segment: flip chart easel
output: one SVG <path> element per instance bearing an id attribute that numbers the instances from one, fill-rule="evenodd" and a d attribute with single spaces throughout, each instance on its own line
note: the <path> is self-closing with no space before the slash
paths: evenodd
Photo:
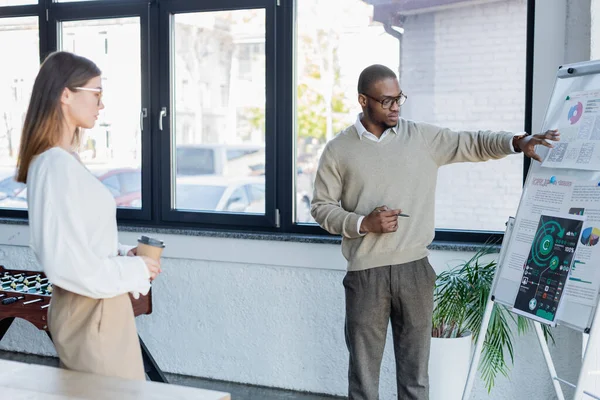
<path id="1" fill-rule="evenodd" d="M 600 245 L 595 225 L 600 226 L 600 60 L 561 66 L 558 70 L 554 88 L 541 132 L 557 128 L 561 131 L 561 142 L 551 150 L 541 146 L 536 149 L 544 161 L 540 163 L 533 161 L 529 170 L 516 216 L 508 220 L 489 297 L 482 321 L 462 399 L 468 400 L 473 387 L 487 330 L 495 303 L 504 305 L 511 311 L 534 320 L 535 331 L 558 399 L 565 400 L 561 383 L 575 388 L 574 399 L 592 398 L 600 400 L 600 396 L 583 389 L 600 342 L 600 306 L 600 276 L 593 270 L 600 267 Z M 523 313 L 523 307 L 517 307 L 516 298 L 527 290 L 526 270 L 530 270 L 531 254 L 545 250 L 537 246 L 539 229 L 534 223 L 551 212 L 579 216 L 581 229 L 558 233 L 552 228 L 553 234 L 544 236 L 545 243 L 553 244 L 571 234 L 571 242 L 577 244 L 577 251 L 571 250 L 570 258 L 555 263 L 568 281 L 561 283 L 548 279 L 548 285 L 556 287 L 545 287 L 549 299 L 553 298 L 555 307 L 546 314 L 532 298 L 530 304 L 531 314 Z M 589 335 L 577 383 L 568 382 L 558 376 L 543 333 L 541 323 L 564 326 Z M 542 272 L 536 272 L 538 288 L 542 279 Z M 524 258 L 522 250 L 527 246 L 532 251 Z M 578 277 L 583 271 L 588 274 L 586 280 Z M 524 272 L 522 281 L 519 272 Z"/>

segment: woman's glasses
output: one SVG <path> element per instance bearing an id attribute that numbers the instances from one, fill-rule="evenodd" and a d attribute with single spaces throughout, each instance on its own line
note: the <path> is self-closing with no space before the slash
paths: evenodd
<path id="1" fill-rule="evenodd" d="M 100 106 L 102 97 L 102 92 L 104 91 L 100 88 L 95 88 L 79 87 L 75 87 L 72 89 L 77 90 L 87 91 L 91 92 L 98 93 L 98 101 L 97 105 Z"/>

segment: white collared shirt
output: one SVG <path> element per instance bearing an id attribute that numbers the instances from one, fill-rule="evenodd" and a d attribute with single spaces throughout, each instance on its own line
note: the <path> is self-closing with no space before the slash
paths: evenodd
<path id="1" fill-rule="evenodd" d="M 365 128 L 361 121 L 362 117 L 363 117 L 363 113 L 359 113 L 357 117 L 356 121 L 354 125 L 358 133 L 360 139 L 366 138 L 373 141 L 378 142 L 382 141 L 390 132 L 396 134 L 397 134 L 397 126 L 392 127 L 385 130 L 379 138 Z"/>

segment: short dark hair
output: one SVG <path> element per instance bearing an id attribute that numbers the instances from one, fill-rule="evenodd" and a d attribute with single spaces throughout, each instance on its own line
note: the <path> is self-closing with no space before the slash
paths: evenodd
<path id="1" fill-rule="evenodd" d="M 361 73 L 358 80 L 358 93 L 367 93 L 372 87 L 375 83 L 381 80 L 389 78 L 396 79 L 398 78 L 394 71 L 387 67 L 383 65 L 378 64 L 374 64 L 364 69 Z"/>

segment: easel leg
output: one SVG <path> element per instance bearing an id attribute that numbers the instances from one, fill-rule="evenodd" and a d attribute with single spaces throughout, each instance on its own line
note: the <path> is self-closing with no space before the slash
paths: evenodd
<path id="1" fill-rule="evenodd" d="M 144 364 L 144 368 L 146 373 L 151 381 L 157 382 L 168 383 L 166 378 L 161 370 L 158 366 L 139 335 L 138 336 L 139 340 Z"/>
<path id="2" fill-rule="evenodd" d="M 477 371 L 483 346 L 494 304 L 494 303 L 490 296 L 482 319 L 481 325 L 476 344 L 473 354 L 469 371 L 463 393 L 462 400 L 468 400 L 471 394 L 475 379 L 477 375 Z"/>
<path id="3" fill-rule="evenodd" d="M 557 397 L 560 400 L 564 400 L 564 397 L 560 383 L 557 379 L 558 377 L 550 353 L 547 343 L 544 337 L 543 331 L 540 322 L 533 322 L 535 328 L 536 334 L 543 354 L 554 386 Z"/>
<path id="4" fill-rule="evenodd" d="M 8 318 L 7 318 L 0 320 L 0 339 L 1 341 L 3 337 L 6 333 L 14 320 L 14 317 L 10 317 Z"/>
<path id="5" fill-rule="evenodd" d="M 502 242 L 501 250 L 498 259 L 498 267 L 494 275 L 494 277 L 483 316 L 475 348 L 472 355 L 471 363 L 467 378 L 463 392 L 462 400 L 468 400 L 470 397 L 477 373 L 481 355 L 494 305 L 495 298 L 493 294 L 499 277 L 499 272 L 505 256 L 505 250 L 512 234 L 513 227 L 514 229 L 515 218 L 510 216 L 506 223 L 506 230 Z"/>

